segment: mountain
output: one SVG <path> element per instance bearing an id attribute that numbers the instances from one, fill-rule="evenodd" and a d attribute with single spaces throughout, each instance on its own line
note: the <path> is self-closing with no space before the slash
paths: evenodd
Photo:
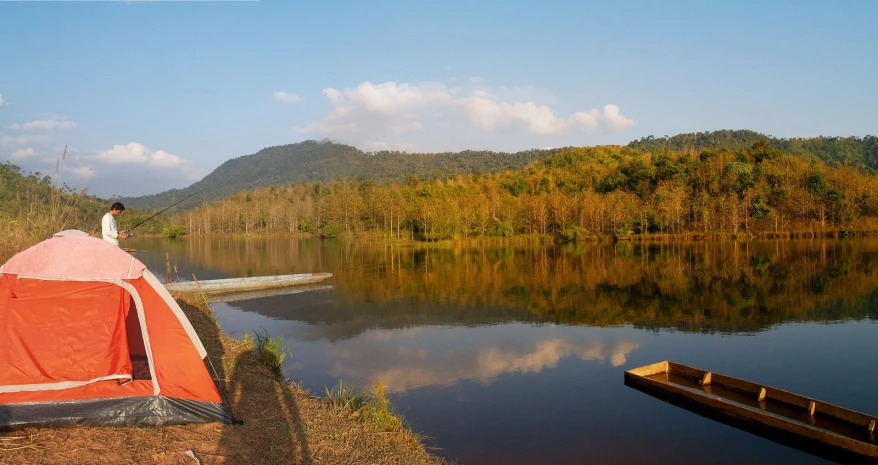
<path id="1" fill-rule="evenodd" d="M 203 179 L 183 189 L 174 189 L 157 194 L 121 199 L 127 205 L 149 209 L 162 208 L 200 192 L 196 199 L 183 202 L 175 211 L 194 207 L 202 202 L 218 200 L 241 191 L 269 185 L 285 185 L 307 182 L 329 181 L 335 178 L 356 178 L 378 182 L 405 182 L 411 175 L 423 179 L 454 177 L 459 174 L 501 172 L 507 170 L 517 170 L 565 149 L 530 150 L 514 153 L 471 151 L 436 153 L 364 152 L 352 146 L 326 141 L 310 141 L 265 148 L 254 154 L 228 160 Z M 878 171 L 878 136 L 855 137 L 776 138 L 748 130 L 721 130 L 656 138 L 651 136 L 630 142 L 627 146 L 642 152 L 685 151 L 699 151 L 725 148 L 740 152 L 760 143 L 793 155 L 822 160 L 833 166 L 849 166 L 871 173 Z"/>
<path id="2" fill-rule="evenodd" d="M 763 143 L 792 155 L 821 160 L 833 166 L 849 166 L 868 172 L 878 171 L 878 136 L 855 137 L 776 138 L 748 130 L 719 130 L 721 131 L 691 133 L 657 138 L 650 136 L 629 143 L 628 147 L 644 152 L 679 151 L 698 151 L 725 148 L 738 151 L 751 147 L 757 143 Z"/>
<path id="3" fill-rule="evenodd" d="M 194 206 L 201 202 L 221 199 L 241 191 L 269 185 L 284 185 L 306 182 L 328 181 L 334 178 L 357 178 L 383 182 L 403 182 L 413 175 L 421 179 L 442 178 L 459 174 L 500 172 L 510 169 L 520 169 L 532 162 L 562 149 L 531 150 L 514 153 L 483 151 L 465 151 L 453 153 L 404 153 L 388 151 L 365 153 L 354 147 L 327 141 L 310 141 L 265 148 L 254 154 L 228 160 L 203 179 L 183 189 L 173 189 L 158 194 L 121 199 L 124 204 L 144 208 L 159 208 L 167 206 L 198 192 L 203 192 L 195 200 L 181 203 L 182 209 Z"/>

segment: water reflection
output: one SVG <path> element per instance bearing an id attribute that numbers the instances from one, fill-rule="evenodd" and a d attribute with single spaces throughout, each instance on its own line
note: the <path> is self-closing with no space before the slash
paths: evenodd
<path id="1" fill-rule="evenodd" d="M 878 381 L 867 369 L 878 346 L 873 322 L 878 312 L 878 239 L 662 244 L 592 244 L 578 247 L 516 246 L 426 249 L 377 247 L 354 241 L 200 238 L 171 241 L 138 237 L 137 256 L 153 270 L 163 271 L 166 251 L 185 277 L 194 273 L 201 279 L 326 271 L 334 274 L 326 289 L 217 303 L 213 307 L 224 330 L 233 335 L 262 328 L 287 340 L 293 351 L 283 371 L 315 393 L 342 380 L 363 384 L 378 380 L 388 383 L 394 405 L 452 459 L 464 463 L 702 463 L 707 455 L 713 463 L 822 463 L 817 459 L 709 421 L 623 387 L 621 370 L 666 359 L 772 385 L 865 412 L 878 413 L 872 386 Z"/>
<path id="2" fill-rule="evenodd" d="M 613 367 L 625 364 L 627 356 L 638 348 L 638 343 L 622 340 L 607 343 L 598 339 L 588 339 L 578 335 L 562 337 L 552 336 L 533 341 L 504 337 L 498 341 L 483 338 L 475 345 L 448 344 L 448 339 L 465 339 L 470 336 L 465 330 L 431 329 L 427 332 L 422 327 L 393 331 L 377 331 L 366 333 L 350 343 L 335 344 L 330 357 L 335 361 L 329 373 L 341 379 L 380 380 L 388 385 L 388 391 L 401 392 L 424 387 L 451 386 L 462 380 L 473 381 L 487 386 L 504 373 L 537 374 L 548 368 L 554 368 L 564 358 L 573 356 L 583 361 L 609 362 Z M 491 334 L 504 336 L 515 330 L 497 326 Z M 438 339 L 447 339 L 444 344 Z"/>
<path id="3" fill-rule="evenodd" d="M 194 238 L 175 241 L 141 239 L 141 249 L 162 251 L 137 255 L 152 269 L 164 270 L 163 251 L 170 251 L 174 263 L 182 262 L 181 276 L 197 273 L 202 278 L 329 271 L 335 276 L 328 282 L 336 287 L 332 297 L 313 302 L 297 300 L 293 306 L 278 299 L 270 304 L 241 305 L 245 311 L 257 311 L 278 318 L 328 324 L 350 323 L 348 337 L 364 329 L 356 321 L 380 308 L 379 319 L 368 324 L 390 329 L 412 324 L 450 323 L 472 325 L 511 321 L 546 322 L 595 326 L 633 325 L 645 329 L 672 328 L 685 331 L 736 333 L 759 331 L 783 321 L 834 321 L 877 316 L 875 283 L 878 271 L 878 243 L 877 239 L 667 244 L 602 244 L 573 247 L 503 247 L 424 249 L 377 247 L 355 242 L 279 239 Z"/>

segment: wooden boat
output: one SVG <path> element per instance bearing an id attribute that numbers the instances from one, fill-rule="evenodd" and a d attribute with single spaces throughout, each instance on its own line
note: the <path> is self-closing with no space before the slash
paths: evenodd
<path id="1" fill-rule="evenodd" d="M 203 292 L 207 294 L 249 291 L 287 287 L 319 283 L 333 275 L 330 273 L 310 273 L 306 274 L 300 274 L 224 279 L 184 282 L 164 284 L 167 290 L 177 292 Z"/>
<path id="2" fill-rule="evenodd" d="M 334 289 L 333 285 L 317 284 L 306 284 L 290 287 L 254 290 L 222 293 L 209 295 L 208 299 L 210 303 L 229 303 L 244 300 L 248 300 L 308 292 L 330 290 Z"/>
<path id="3" fill-rule="evenodd" d="M 625 385 L 709 418 L 725 423 L 785 445 L 835 461 L 846 463 L 878 463 L 878 444 L 876 440 L 876 424 L 878 417 L 847 409 L 804 396 L 741 379 L 698 369 L 668 361 L 664 361 L 626 371 L 624 375 Z"/>

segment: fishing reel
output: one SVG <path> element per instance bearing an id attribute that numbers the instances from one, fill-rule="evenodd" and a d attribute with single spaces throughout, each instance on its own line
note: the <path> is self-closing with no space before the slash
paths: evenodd
<path id="1" fill-rule="evenodd" d="M 129 229 L 122 231 L 127 235 L 125 236 L 129 238 L 132 237 L 135 235 L 132 229 Z"/>

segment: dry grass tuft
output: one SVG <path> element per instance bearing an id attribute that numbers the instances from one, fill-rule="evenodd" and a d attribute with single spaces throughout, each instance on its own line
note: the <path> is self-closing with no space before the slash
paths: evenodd
<path id="1" fill-rule="evenodd" d="M 244 421 L 243 425 L 214 424 L 136 428 L 88 428 L 28 429 L 0 434 L 0 464 L 36 464 L 55 465 L 75 463 L 142 464 L 176 464 L 195 465 L 195 460 L 185 454 L 190 449 L 203 464 L 399 464 L 442 464 L 443 460 L 428 453 L 418 437 L 400 423 L 388 432 L 385 424 L 352 418 L 350 413 L 296 386 L 279 382 L 274 372 L 263 364 L 253 347 L 253 340 L 237 341 L 221 332 L 206 310 L 181 301 L 183 308 L 202 340 L 217 371 L 217 384 L 236 417 Z"/>

